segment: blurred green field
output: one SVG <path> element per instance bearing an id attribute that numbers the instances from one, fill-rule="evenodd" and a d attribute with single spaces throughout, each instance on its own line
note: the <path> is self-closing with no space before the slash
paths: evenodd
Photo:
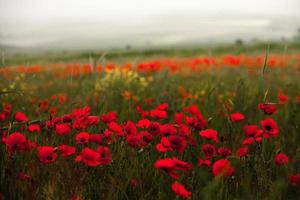
<path id="1" fill-rule="evenodd" d="M 39 52 L 33 52 L 27 51 L 22 53 L 18 52 L 12 53 L 4 47 L 3 51 L 7 50 L 8 52 L 5 61 L 5 65 L 17 65 L 44 64 L 56 62 L 89 62 L 91 58 L 96 60 L 104 56 L 108 60 L 123 62 L 147 58 L 155 58 L 164 56 L 168 57 L 172 56 L 177 57 L 189 57 L 202 55 L 211 56 L 226 54 L 231 54 L 235 55 L 244 54 L 258 54 L 266 51 L 269 44 L 271 53 L 277 53 L 282 54 L 299 52 L 300 48 L 300 43 L 294 42 L 272 42 L 268 43 L 258 42 L 257 43 L 243 44 L 237 44 L 209 45 L 191 48 L 190 47 L 174 48 L 169 48 L 135 49 L 126 49 L 122 50 L 118 49 L 103 50 L 77 51 L 72 52 L 68 51 L 58 52 L 60 51 L 51 51 L 47 52 L 43 51 Z"/>

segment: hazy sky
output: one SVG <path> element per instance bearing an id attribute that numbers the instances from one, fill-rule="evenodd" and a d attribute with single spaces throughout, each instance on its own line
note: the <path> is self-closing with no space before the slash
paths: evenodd
<path id="1" fill-rule="evenodd" d="M 300 0 L 182 0 L 66 0 L 0 0 L 0 43 L 29 45 L 43 43 L 46 41 L 60 41 L 64 38 L 68 38 L 72 37 L 85 39 L 85 37 L 96 38 L 96 37 L 107 39 L 121 38 L 122 44 L 126 43 L 126 37 L 137 33 L 141 41 L 150 40 L 173 42 L 186 40 L 186 37 L 191 37 L 192 31 L 196 34 L 202 33 L 196 31 L 194 27 L 200 27 L 207 26 L 207 30 L 203 32 L 204 36 L 214 32 L 219 31 L 227 36 L 230 35 L 230 31 L 225 29 L 230 29 L 233 35 L 243 35 L 252 30 L 259 30 L 253 36 L 257 37 L 261 33 L 267 33 L 264 31 L 269 30 L 272 35 L 278 37 L 281 35 L 289 37 L 296 30 L 295 23 L 300 22 Z M 274 24 L 284 27 L 278 29 L 277 36 L 274 31 Z M 85 28 L 89 35 L 82 34 Z M 156 28 L 158 32 L 154 33 L 152 29 Z M 190 31 L 188 36 L 184 31 Z M 221 25 L 224 30 L 219 30 Z M 101 32 L 101 28 L 106 30 Z M 216 37 L 221 37 L 215 33 Z M 286 21 L 280 21 L 281 18 Z"/>
<path id="2" fill-rule="evenodd" d="M 246 13 L 254 15 L 262 15 L 275 16 L 279 15 L 294 16 L 300 16 L 300 0 L 213 0 L 0 0 L 0 17 L 1 23 L 24 23 L 47 22 L 67 21 L 86 20 L 97 20 L 137 17 L 148 17 L 146 16 L 180 13 L 217 14 L 233 14 Z"/>

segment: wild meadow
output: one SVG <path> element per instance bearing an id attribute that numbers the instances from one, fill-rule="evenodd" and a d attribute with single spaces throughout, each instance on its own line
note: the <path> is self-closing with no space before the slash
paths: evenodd
<path id="1" fill-rule="evenodd" d="M 250 53 L 244 52 L 237 54 L 229 52 L 212 55 L 183 55 L 145 56 L 139 59 L 131 57 L 103 61 L 103 57 L 89 61 L 51 61 L 28 64 L 26 62 L 0 67 L 0 128 L 1 132 L 0 157 L 0 199 L 59 199 L 78 200 L 101 199 L 154 199 L 211 199 L 300 199 L 300 51 L 278 53 L 259 51 Z"/>

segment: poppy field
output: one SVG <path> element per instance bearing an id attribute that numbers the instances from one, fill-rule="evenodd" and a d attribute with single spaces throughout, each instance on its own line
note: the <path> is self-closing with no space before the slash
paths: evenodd
<path id="1" fill-rule="evenodd" d="M 0 128 L 1 134 L 0 155 L 0 199 L 59 199 L 78 200 L 101 199 L 270 199 L 300 199 L 300 55 L 298 51 L 289 53 L 267 53 L 263 52 L 236 54 L 229 53 L 212 56 L 203 55 L 142 57 L 144 59 L 110 60 L 105 63 L 84 61 L 52 62 L 32 64 L 17 64 L 0 67 Z"/>

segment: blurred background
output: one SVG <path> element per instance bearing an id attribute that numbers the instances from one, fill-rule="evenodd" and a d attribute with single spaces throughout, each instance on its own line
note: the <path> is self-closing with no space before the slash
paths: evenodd
<path id="1" fill-rule="evenodd" d="M 85 1 L 79 0 L 0 0 L 0 49 L 10 52 L 33 52 L 54 51 L 120 49 L 144 49 L 166 47 L 195 47 L 201 45 L 211 45 L 231 43 L 246 43 L 276 41 L 299 41 L 300 23 L 300 0 L 262 0 L 258 1 L 250 0 L 184 0 L 126 0 L 89 0 Z"/>

